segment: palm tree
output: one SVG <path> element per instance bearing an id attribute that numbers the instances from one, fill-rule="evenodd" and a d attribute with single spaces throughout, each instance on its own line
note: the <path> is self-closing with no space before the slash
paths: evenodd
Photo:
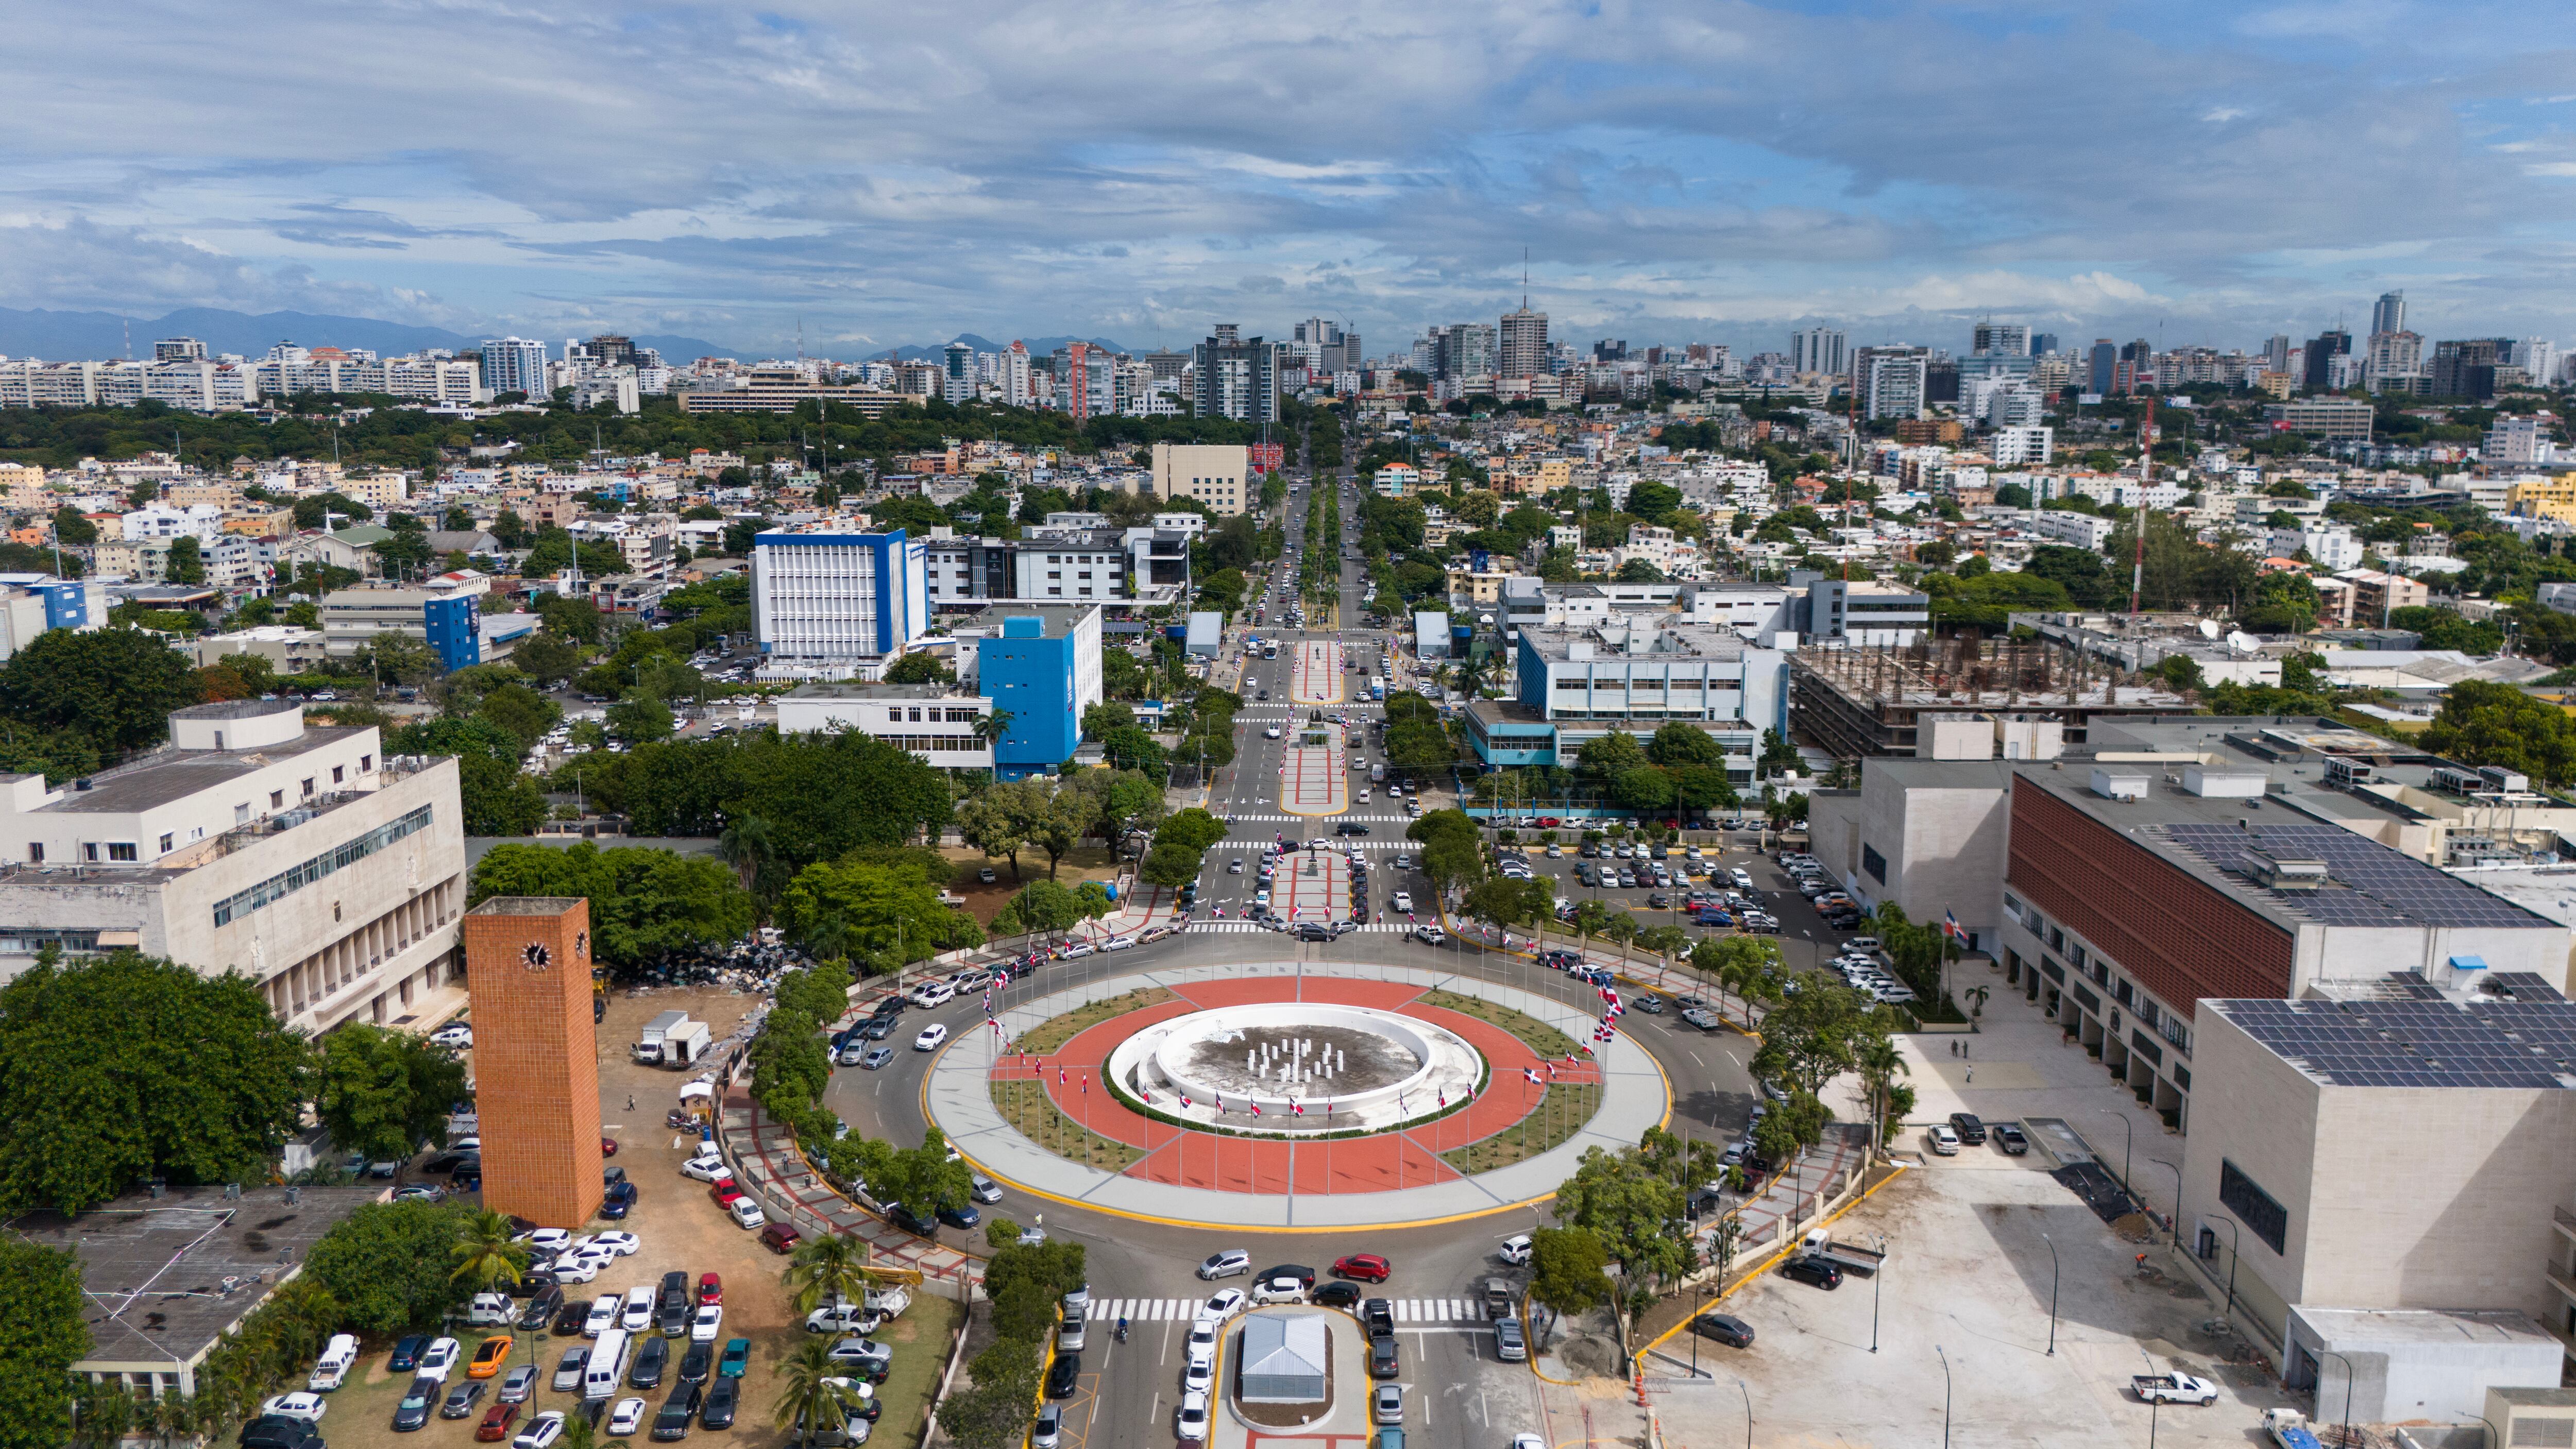
<path id="1" fill-rule="evenodd" d="M 629 1441 L 622 1438 L 600 1441 L 591 1418 L 585 1413 L 574 1411 L 566 1415 L 563 1432 L 554 1449 L 630 1449 Z"/>
<path id="2" fill-rule="evenodd" d="M 781 1393 L 773 1409 L 773 1425 L 782 1430 L 802 1425 L 798 1443 L 811 1446 L 814 1429 L 828 1413 L 846 1411 L 858 1402 L 837 1379 L 843 1378 L 842 1366 L 831 1360 L 829 1342 L 821 1337 L 808 1337 L 783 1359 L 780 1366 Z"/>
<path id="3" fill-rule="evenodd" d="M 450 1252 L 458 1264 L 451 1274 L 451 1281 L 471 1282 L 479 1291 L 490 1291 L 501 1283 L 518 1284 L 531 1256 L 526 1245 L 512 1241 L 514 1234 L 509 1216 L 487 1208 L 473 1213 L 460 1226 L 458 1239 Z"/>
<path id="4" fill-rule="evenodd" d="M 1619 942 L 1623 965 L 1628 964 L 1628 952 L 1630 944 L 1638 934 L 1638 927 L 1633 917 L 1624 911 L 1611 916 L 1601 932 Z"/>
<path id="5" fill-rule="evenodd" d="M 728 821 L 718 840 L 718 855 L 736 871 L 745 890 L 756 892 L 758 879 L 768 870 L 775 858 L 774 840 L 768 823 L 757 816 L 748 815 Z"/>
<path id="6" fill-rule="evenodd" d="M 1872 1130 L 1874 1143 L 1884 1134 L 1887 1094 L 1896 1074 L 1910 1074 L 1910 1065 L 1890 1037 L 1883 1034 L 1873 1034 L 1867 1038 L 1857 1054 L 1856 1067 L 1863 1080 L 1868 1098 L 1872 1105 Z"/>
<path id="7" fill-rule="evenodd" d="M 1007 731 L 1015 716 L 1014 712 L 997 709 L 977 718 L 972 725 L 971 732 L 980 743 L 989 748 Z"/>
<path id="8" fill-rule="evenodd" d="M 788 1266 L 781 1273 L 781 1283 L 789 1292 L 797 1312 L 804 1313 L 829 1303 L 859 1301 L 869 1285 L 884 1276 L 873 1264 L 871 1244 L 862 1239 L 833 1232 L 804 1240 L 795 1250 Z"/>

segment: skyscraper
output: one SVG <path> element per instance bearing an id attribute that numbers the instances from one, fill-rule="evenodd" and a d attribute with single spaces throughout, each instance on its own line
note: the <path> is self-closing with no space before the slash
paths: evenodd
<path id="1" fill-rule="evenodd" d="M 949 403 L 956 404 L 971 401 L 975 394 L 974 350 L 971 345 L 960 341 L 953 341 L 943 349 L 944 396 Z"/>
<path id="2" fill-rule="evenodd" d="M 2347 331 L 2337 328 L 2323 333 L 2306 343 L 2302 385 L 2308 391 L 2326 391 L 2331 389 L 2331 358 L 2349 355 L 2351 351 L 2351 337 Z"/>
<path id="3" fill-rule="evenodd" d="M 543 342 L 511 336 L 482 343 L 483 372 L 487 388 L 496 395 L 506 392 L 517 392 L 542 399 L 548 395 L 546 383 L 547 349 Z"/>
<path id="4" fill-rule="evenodd" d="M 2405 331 L 2405 299 L 2402 291 L 2391 291 L 2381 295 L 2375 304 L 2370 332 L 2372 336 Z"/>
<path id="5" fill-rule="evenodd" d="M 1857 379 L 1866 417 L 1870 420 L 1919 418 L 1923 415 L 1931 356 L 1927 349 L 1910 346 L 1862 348 L 1857 361 Z M 1955 390 L 1955 371 L 1951 379 Z"/>
<path id="6" fill-rule="evenodd" d="M 1974 326 L 1972 336 L 1972 351 L 1982 353 L 1996 353 L 2013 356 L 2029 356 L 2032 350 L 2031 330 L 2027 325 L 1979 323 Z"/>
<path id="7" fill-rule="evenodd" d="M 2030 341 L 2030 351 L 2033 356 L 2044 356 L 2057 353 L 2059 345 L 2059 337 L 2052 333 L 2032 333 Z"/>
<path id="8" fill-rule="evenodd" d="M 1274 350 L 1260 338 L 1242 339 L 1238 324 L 1217 324 L 1214 333 L 1194 349 L 1197 385 L 1195 404 L 1197 415 L 1204 417 L 1226 417 L 1246 421 L 1277 421 L 1278 413 Z"/>
<path id="9" fill-rule="evenodd" d="M 1793 372 L 1801 374 L 1813 373 L 1834 376 L 1844 375 L 1850 368 L 1846 333 L 1840 330 L 1819 326 L 1793 331 L 1791 339 L 1791 366 Z"/>
<path id="10" fill-rule="evenodd" d="M 2118 356 L 2118 347 L 2109 338 L 2098 338 L 2090 349 L 2088 386 L 2085 390 L 2098 395 L 2106 395 L 2112 392 Z"/>
<path id="11" fill-rule="evenodd" d="M 1057 407 L 1076 423 L 1087 421 L 1094 414 L 1092 369 L 1104 364 L 1105 360 L 1091 357 L 1094 350 L 1087 343 L 1073 342 L 1057 353 L 1058 369 L 1055 380 Z"/>
<path id="12" fill-rule="evenodd" d="M 1505 314 L 1500 318 L 1498 374 L 1507 378 L 1543 377 L 1548 375 L 1548 314 L 1529 309 L 1525 302 L 1520 309 Z"/>

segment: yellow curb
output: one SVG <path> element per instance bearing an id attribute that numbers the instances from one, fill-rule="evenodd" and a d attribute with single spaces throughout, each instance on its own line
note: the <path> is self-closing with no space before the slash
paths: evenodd
<path id="1" fill-rule="evenodd" d="M 1642 1372 L 1642 1358 L 1687 1328 L 1697 1315 L 1724 1301 L 1736 1291 L 1768 1271 L 1800 1246 L 1802 1240 L 1784 1246 L 1709 1299 L 1706 1305 L 1637 1351 L 1631 1358 L 1632 1370 Z M 1828 1227 L 1911 1168 L 1896 1163 L 1894 1171 L 1830 1214 L 1818 1224 L 1819 1228 Z"/>

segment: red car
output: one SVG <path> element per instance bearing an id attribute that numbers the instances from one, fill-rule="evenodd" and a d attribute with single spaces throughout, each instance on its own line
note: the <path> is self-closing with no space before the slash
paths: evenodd
<path id="1" fill-rule="evenodd" d="M 492 1406 L 476 1430 L 475 1439 L 485 1442 L 500 1442 L 510 1438 L 512 1429 L 521 1409 L 520 1404 L 505 1403 Z"/>
<path id="2" fill-rule="evenodd" d="M 758 1240 L 776 1254 L 790 1254 L 802 1239 L 795 1228 L 774 1221 L 759 1232 Z"/>
<path id="3" fill-rule="evenodd" d="M 1391 1265 L 1383 1256 L 1372 1254 L 1357 1254 L 1342 1257 L 1333 1264 L 1330 1270 L 1333 1276 L 1374 1283 L 1384 1283 L 1391 1276 Z"/>
<path id="4" fill-rule="evenodd" d="M 732 1203 L 743 1196 L 738 1186 L 729 1178 L 711 1184 L 710 1195 L 720 1208 L 729 1208 Z"/>
<path id="5" fill-rule="evenodd" d="M 603 1136 L 600 1140 L 600 1149 L 603 1157 L 613 1157 L 618 1152 L 618 1143 L 616 1139 Z"/>
<path id="6" fill-rule="evenodd" d="M 697 1285 L 697 1302 L 699 1306 L 719 1305 L 722 1301 L 722 1286 L 720 1274 L 714 1272 L 703 1273 Z"/>
<path id="7" fill-rule="evenodd" d="M 1556 828 L 1562 823 L 1558 817 L 1543 816 L 1538 818 L 1538 825 L 1543 828 Z"/>

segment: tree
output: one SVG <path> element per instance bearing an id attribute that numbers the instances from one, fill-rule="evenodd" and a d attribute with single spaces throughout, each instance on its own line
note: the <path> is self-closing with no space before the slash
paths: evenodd
<path id="1" fill-rule="evenodd" d="M 445 1146 L 445 1122 L 450 1105 L 466 1096 L 464 1064 L 451 1052 L 410 1033 L 391 1031 L 365 1023 L 348 1023 L 320 1039 L 316 1113 L 336 1147 L 379 1161 L 407 1159 L 425 1142 Z"/>
<path id="2" fill-rule="evenodd" d="M 507 731 L 519 741 L 523 750 L 532 746 L 560 723 L 563 710 L 555 702 L 523 684 L 510 681 L 485 693 L 474 709 L 474 716 Z"/>
<path id="3" fill-rule="evenodd" d="M 891 684 L 953 684 L 957 677 L 955 671 L 945 659 L 934 653 L 916 650 L 900 657 L 884 674 L 884 682 Z"/>
<path id="4" fill-rule="evenodd" d="M 2497 766 L 2523 773 L 2552 786 L 2576 780 L 2576 720 L 2544 700 L 2527 695 L 2514 686 L 2464 680 L 2451 686 L 2436 717 L 2420 738 L 2425 749 L 2472 766 Z"/>
<path id="5" fill-rule="evenodd" d="M 997 784 L 956 809 L 956 820 L 963 840 L 982 851 L 987 858 L 1008 858 L 1015 880 L 1020 876 L 1018 853 L 1027 842 L 1027 830 L 1012 797 L 995 793 L 1003 787 Z"/>
<path id="6" fill-rule="evenodd" d="M 1686 1217 L 1687 1188 L 1667 1174 L 1639 1148 L 1623 1148 L 1614 1154 L 1596 1146 L 1583 1151 L 1575 1175 L 1559 1186 L 1553 1214 L 1565 1226 L 1585 1229 L 1597 1236 L 1608 1255 L 1621 1266 L 1628 1293 L 1622 1309 L 1631 1314 L 1651 1300 L 1650 1285 L 1680 1277 L 1693 1266 L 1694 1255 Z M 1670 1134 L 1649 1128 L 1645 1142 Z"/>
<path id="7" fill-rule="evenodd" d="M 306 1273 L 344 1307 L 346 1328 L 365 1335 L 386 1335 L 434 1325 L 467 1291 L 450 1273 L 472 1210 L 459 1203 L 402 1202 L 364 1204 L 317 1243 L 306 1258 Z"/>
<path id="8" fill-rule="evenodd" d="M 940 903 L 941 890 L 918 862 L 880 863 L 851 859 L 807 866 L 788 883 L 780 898 L 778 919 L 791 936 L 814 947 L 821 927 L 828 922 L 846 951 L 884 957 L 898 967 L 949 950 L 982 944 L 983 934 L 971 916 Z"/>
<path id="9" fill-rule="evenodd" d="M 359 650 L 354 659 L 378 682 L 406 686 L 417 686 L 436 676 L 440 668 L 438 657 L 426 642 L 397 632 L 381 631 Z"/>
<path id="10" fill-rule="evenodd" d="M 1583 1313 L 1609 1300 L 1612 1286 L 1605 1270 L 1610 1260 L 1606 1245 L 1598 1234 L 1585 1228 L 1540 1228 L 1531 1234 L 1532 1275 L 1528 1297 L 1559 1315 Z"/>
<path id="11" fill-rule="evenodd" d="M 86 1304 L 78 1256 L 13 1237 L 0 1243 L 0 1274 L 11 1287 L 0 1303 L 0 1445 L 8 1449 L 51 1449 L 69 1441 L 70 1366 L 88 1355 L 93 1341 L 85 1320 Z"/>
<path id="12" fill-rule="evenodd" d="M 171 585 L 203 586 L 206 580 L 205 564 L 199 540 L 191 535 L 180 535 L 172 540 L 165 563 L 165 579 Z"/>
<path id="13" fill-rule="evenodd" d="M 1659 727 L 1646 745 L 1646 754 L 1653 763 L 1669 767 L 1696 765 L 1723 765 L 1724 748 L 1705 730 L 1691 723 L 1676 721 Z"/>
<path id="14" fill-rule="evenodd" d="M 868 1287 L 883 1276 L 873 1263 L 871 1245 L 861 1237 L 829 1232 L 800 1242 L 780 1277 L 796 1313 L 809 1313 L 821 1305 L 861 1302 Z"/>
<path id="15" fill-rule="evenodd" d="M 1632 734 L 1615 730 L 1582 745 L 1577 754 L 1579 769 L 1597 779 L 1615 779 L 1620 773 L 1648 764 L 1647 757 Z"/>
<path id="16" fill-rule="evenodd" d="M 71 547 L 87 547 L 96 543 L 98 536 L 97 526 L 75 508 L 66 505 L 57 509 L 52 517 L 56 539 L 62 544 Z"/>
<path id="17" fill-rule="evenodd" d="M 658 698 L 648 692 L 637 690 L 610 706 L 606 713 L 607 727 L 616 738 L 631 743 L 667 740 L 673 734 L 674 718 L 672 710 Z"/>
<path id="18" fill-rule="evenodd" d="M 213 978 L 167 960 L 122 953 L 66 967 L 49 953 L 0 990 L 0 1216 L 41 1208 L 75 1213 L 151 1178 L 191 1184 L 263 1180 L 297 1124 L 312 1083 L 311 1048 L 280 1024 L 262 993 L 238 973 Z"/>
<path id="19" fill-rule="evenodd" d="M 1165 748 L 1140 727 L 1131 725 L 1112 730 L 1100 740 L 1105 760 L 1115 768 L 1140 771 L 1159 786 L 1167 781 L 1169 774 L 1168 756 Z"/>
<path id="20" fill-rule="evenodd" d="M 1085 736 L 1095 740 L 1102 739 L 1112 730 L 1135 725 L 1136 717 L 1133 708 L 1122 701 L 1110 699 L 1086 708 L 1081 715 L 1081 731 Z"/>
<path id="21" fill-rule="evenodd" d="M 1801 972 L 1794 985 L 1763 1019 L 1763 1043 L 1751 1062 L 1755 1076 L 1777 1080 L 1811 1096 L 1820 1096 L 1830 1081 L 1857 1066 L 1861 1047 L 1868 1036 L 1884 1034 L 1892 1023 L 1892 1013 L 1867 1003 L 1859 994 L 1824 972 Z"/>
<path id="22" fill-rule="evenodd" d="M 43 632 L 0 667 L 0 710 L 15 724 L 78 732 L 89 739 L 102 756 L 114 756 L 160 743 L 167 735 L 167 715 L 201 701 L 201 687 L 186 659 L 155 637 L 132 628 L 117 627 L 92 631 L 59 629 Z"/>
<path id="23" fill-rule="evenodd" d="M 781 1361 L 779 1373 L 780 1393 L 773 1407 L 773 1427 L 797 1430 L 797 1444 L 812 1446 L 818 1425 L 843 1418 L 857 1410 L 863 1401 L 852 1386 L 845 1367 L 830 1357 L 830 1341 L 820 1337 L 807 1337 L 790 1350 Z"/>
<path id="24" fill-rule="evenodd" d="M 604 965 L 633 966 L 669 954 L 737 940 L 750 930 L 755 916 L 754 903 L 724 863 L 715 859 L 641 847 L 602 849 L 586 841 L 564 849 L 508 843 L 494 847 L 474 866 L 470 896 L 475 903 L 495 895 L 588 897 L 595 954 Z"/>
<path id="25" fill-rule="evenodd" d="M 450 1253 L 456 1264 L 449 1279 L 479 1291 L 495 1291 L 505 1284 L 516 1285 L 521 1281 L 533 1255 L 527 1245 L 514 1240 L 517 1234 L 510 1216 L 493 1209 L 470 1210 L 457 1225 L 457 1239 Z"/>

